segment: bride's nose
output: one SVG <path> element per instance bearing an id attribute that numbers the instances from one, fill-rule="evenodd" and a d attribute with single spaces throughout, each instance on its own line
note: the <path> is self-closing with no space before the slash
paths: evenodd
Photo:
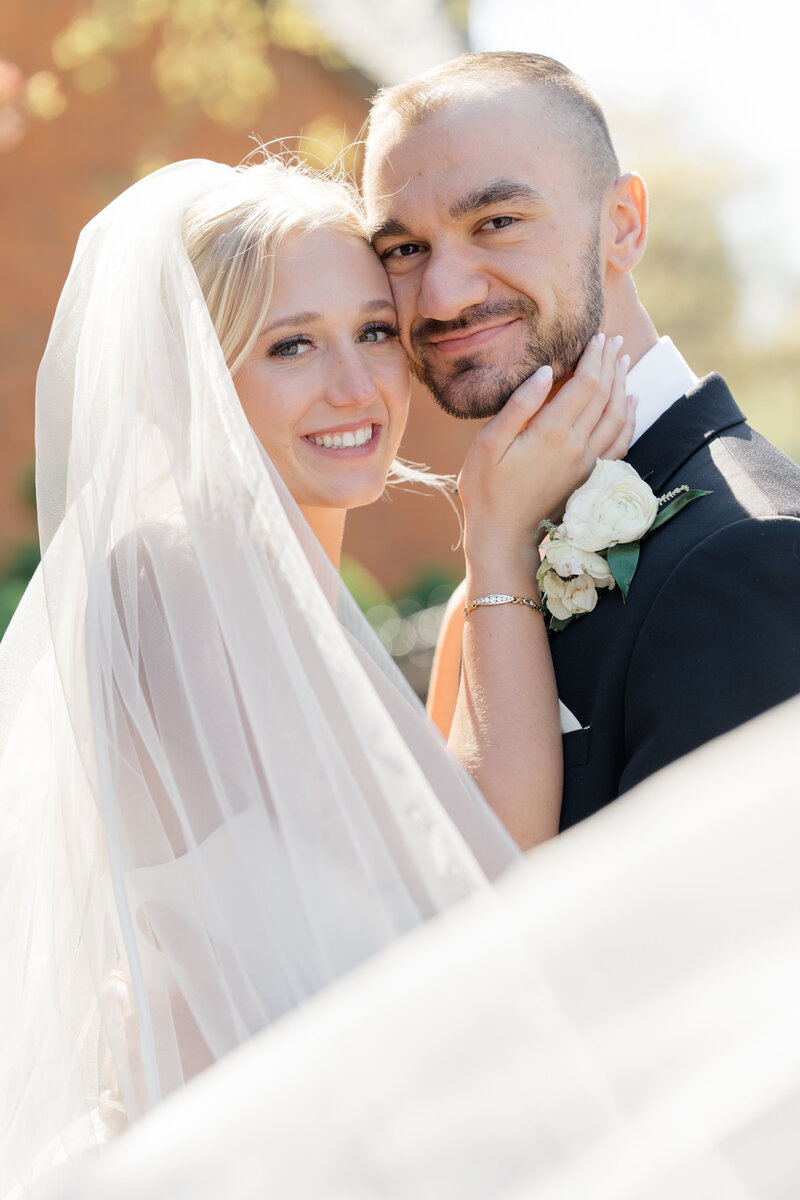
<path id="1" fill-rule="evenodd" d="M 356 347 L 351 348 L 339 354 L 332 365 L 326 384 L 326 401 L 335 407 L 365 407 L 374 402 L 378 394 L 378 388 L 369 367 Z"/>

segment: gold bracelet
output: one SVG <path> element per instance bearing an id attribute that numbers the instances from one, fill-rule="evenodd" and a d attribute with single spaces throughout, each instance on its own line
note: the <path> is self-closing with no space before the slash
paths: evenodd
<path id="1" fill-rule="evenodd" d="M 504 604 L 517 604 L 524 605 L 540 613 L 543 617 L 546 615 L 543 607 L 533 599 L 515 595 L 493 593 L 477 598 L 464 607 L 462 615 L 466 618 L 476 607 Z"/>

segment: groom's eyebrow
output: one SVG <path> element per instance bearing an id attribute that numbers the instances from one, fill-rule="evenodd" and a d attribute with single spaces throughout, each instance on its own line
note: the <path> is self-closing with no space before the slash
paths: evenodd
<path id="1" fill-rule="evenodd" d="M 541 202 L 543 198 L 542 193 L 530 185 L 519 181 L 502 178 L 478 187 L 450 205 L 449 213 L 452 218 L 457 220 L 498 204 L 522 201 L 529 202 Z"/>
<path id="2" fill-rule="evenodd" d="M 380 225 L 370 232 L 370 241 L 374 243 L 377 240 L 384 237 L 406 236 L 411 237 L 411 231 L 403 222 L 396 218 L 390 217 Z"/>
<path id="3" fill-rule="evenodd" d="M 501 178 L 480 186 L 454 202 L 448 209 L 450 217 L 456 220 L 497 204 L 517 202 L 540 203 L 544 200 L 542 193 L 532 186 L 521 181 Z M 373 243 L 383 238 L 406 237 L 413 239 L 415 235 L 407 225 L 396 217 L 389 217 L 371 232 L 370 239 Z"/>

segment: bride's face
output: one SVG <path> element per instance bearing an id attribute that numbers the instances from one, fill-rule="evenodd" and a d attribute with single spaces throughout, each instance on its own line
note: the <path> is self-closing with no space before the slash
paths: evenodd
<path id="1" fill-rule="evenodd" d="M 300 507 L 347 509 L 374 502 L 381 494 L 407 420 L 410 388 L 406 357 L 398 339 L 395 310 L 386 273 L 373 251 L 355 236 L 328 228 L 288 238 L 277 259 L 274 292 L 265 328 L 253 352 L 234 380 L 245 414 L 268 455 Z"/>

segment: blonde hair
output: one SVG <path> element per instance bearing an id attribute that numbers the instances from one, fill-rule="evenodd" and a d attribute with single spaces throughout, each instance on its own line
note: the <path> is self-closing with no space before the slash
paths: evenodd
<path id="1" fill-rule="evenodd" d="M 197 276 L 229 369 L 234 378 L 253 350 L 270 307 L 274 287 L 276 259 L 288 235 L 330 227 L 367 242 L 365 221 L 356 191 L 347 181 L 316 174 L 273 157 L 264 161 L 240 166 L 230 183 L 190 206 L 185 215 L 182 234 L 187 253 Z"/>
<path id="2" fill-rule="evenodd" d="M 343 177 L 313 172 L 299 164 L 268 155 L 263 161 L 240 165 L 231 181 L 190 206 L 183 217 L 182 239 L 198 280 L 229 370 L 234 378 L 251 354 L 265 324 L 274 289 L 276 260 L 288 236 L 324 228 L 348 234 L 369 246 L 365 217 L 356 188 Z M 448 494 L 455 489 L 453 477 L 431 473 L 422 465 L 395 459 L 386 483 L 424 484 Z"/>

